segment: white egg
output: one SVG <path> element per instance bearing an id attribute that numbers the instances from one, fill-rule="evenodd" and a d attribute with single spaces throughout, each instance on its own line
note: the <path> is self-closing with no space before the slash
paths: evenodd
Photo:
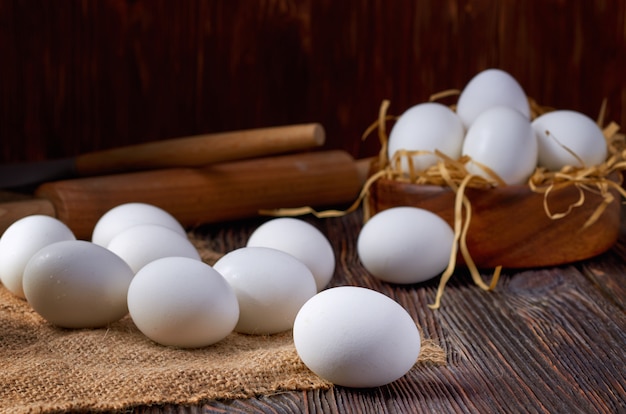
<path id="1" fill-rule="evenodd" d="M 6 288 L 15 295 L 21 298 L 25 298 L 23 287 L 23 273 L 28 260 L 39 250 L 49 244 L 60 241 L 77 239 L 70 228 L 58 219 L 43 215 L 32 215 L 20 219 L 13 223 L 5 230 L 0 239 L 0 279 Z"/>
<path id="2" fill-rule="evenodd" d="M 491 179 L 490 175 L 479 165 L 486 166 L 499 176 L 508 185 L 524 185 L 537 166 L 538 152 L 538 145 L 536 135 L 529 120 L 517 111 L 508 107 L 499 106 L 491 108 L 482 113 L 474 122 L 469 129 L 466 135 L 462 153 L 471 157 L 471 161 L 466 166 L 469 173 Z"/>
<path id="3" fill-rule="evenodd" d="M 137 272 L 128 289 L 128 306 L 130 315 L 137 328 L 148 338 L 162 345 L 184 348 L 195 348 L 207 346 L 220 341 L 230 334 L 238 320 L 239 308 L 234 291 L 222 276 L 210 266 L 200 261 L 182 257 L 166 257 L 149 263 Z"/>
<path id="4" fill-rule="evenodd" d="M 214 264 L 214 268 L 222 274 L 235 291 L 239 303 L 240 315 L 235 331 L 248 334 L 273 334 L 291 329 L 296 315 L 301 306 L 317 292 L 314 276 L 306 265 L 291 255 L 276 249 L 264 247 L 243 247 L 227 253 Z"/>
<path id="5" fill-rule="evenodd" d="M 126 295 L 133 273 L 129 266 L 118 256 L 101 246 L 83 240 L 71 240 L 58 242 L 46 246 L 33 255 L 25 267 L 23 285 L 26 299 L 35 311 L 52 324 L 67 328 L 91 328 L 100 327 L 118 320 L 127 314 Z"/>
<path id="6" fill-rule="evenodd" d="M 448 106 L 433 102 L 415 105 L 403 113 L 395 123 L 390 132 L 388 143 L 388 157 L 391 161 L 397 150 L 418 151 L 427 151 L 432 153 L 436 150 L 456 160 L 460 155 L 465 130 L 460 119 Z M 412 157 L 413 166 L 416 171 L 424 170 L 437 163 L 440 158 L 432 154 L 420 154 Z M 405 172 L 409 171 L 408 157 L 401 157 L 401 169 Z"/>
<path id="7" fill-rule="evenodd" d="M 317 294 L 303 305 L 298 313 L 293 328 L 293 338 L 297 353 L 304 364 L 312 371 L 321 377 L 337 385 L 349 387 L 365 388 L 381 386 L 392 382 L 404 376 L 413 366 L 417 360 L 421 346 L 419 330 L 409 314 L 402 306 L 390 298 L 376 291 L 360 287 L 345 286 L 328 289 Z"/>
<path id="8" fill-rule="evenodd" d="M 365 223 L 359 234 L 357 242 L 357 252 L 361 262 L 368 272 L 378 279 L 388 282 L 402 284 L 418 283 L 432 278 L 443 272 L 448 265 L 454 240 L 454 232 L 448 223 L 437 215 L 427 210 L 415 207 L 401 206 L 381 211 L 376 214 Z"/>
<path id="9" fill-rule="evenodd" d="M 111 251 L 115 253 L 127 262 L 131 268 L 135 273 L 145 265 L 157 259 L 171 256 L 186 257 L 198 260 L 201 260 L 199 252 L 187 237 L 169 228 L 160 225 L 148 224 L 139 225 L 133 226 L 121 232 L 111 239 L 107 247 Z"/>
<path id="10" fill-rule="evenodd" d="M 599 165 L 606 160 L 608 150 L 606 140 L 600 127 L 589 117 L 579 112 L 570 110 L 558 110 L 543 114 L 533 121 L 532 125 L 537 134 L 538 144 L 538 164 L 552 171 L 560 170 L 563 166 L 588 167 Z M 574 156 L 571 152 L 577 155 L 584 165 Z"/>
<path id="11" fill-rule="evenodd" d="M 499 69 L 492 68 L 480 72 L 471 79 L 463 89 L 460 95 L 457 103 L 456 112 L 467 129 L 481 113 L 490 108 L 497 106 L 506 106 L 520 112 L 526 119 L 530 119 L 530 106 L 526 94 L 521 86 L 514 77 L 507 72 Z"/>
<path id="12" fill-rule="evenodd" d="M 315 279 L 318 292 L 328 285 L 334 273 L 336 265 L 334 251 L 332 245 L 323 233 L 310 223 L 294 218 L 284 217 L 270 220 L 259 226 L 250 236 L 247 243 L 247 247 L 269 247 L 283 251 L 292 255 L 309 267 Z"/>
<path id="13" fill-rule="evenodd" d="M 99 245 L 106 247 L 114 236 L 126 229 L 133 226 L 141 224 L 157 224 L 171 229 L 185 236 L 186 232 L 182 225 L 168 212 L 154 205 L 143 203 L 126 203 L 117 206 L 109 210 L 99 218 L 95 226 L 92 235 L 92 242 Z"/>

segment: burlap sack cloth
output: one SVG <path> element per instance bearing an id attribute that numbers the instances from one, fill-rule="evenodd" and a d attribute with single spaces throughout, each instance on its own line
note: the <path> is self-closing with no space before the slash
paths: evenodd
<path id="1" fill-rule="evenodd" d="M 211 399 L 243 398 L 289 390 L 325 389 L 333 386 L 308 370 L 298 357 L 293 344 L 291 331 L 269 336 L 244 335 L 233 333 L 219 343 L 200 349 L 177 349 L 158 345 L 143 336 L 128 316 L 106 328 L 77 330 L 60 329 L 52 326 L 32 310 L 26 302 L 17 298 L 0 285 L 0 413 L 43 412 L 61 410 L 121 410 L 132 406 L 169 403 L 192 404 Z M 425 341 L 418 361 L 440 363 L 445 360 L 442 349 L 432 342 Z M 210 253 L 202 252 L 206 262 L 211 262 Z"/>

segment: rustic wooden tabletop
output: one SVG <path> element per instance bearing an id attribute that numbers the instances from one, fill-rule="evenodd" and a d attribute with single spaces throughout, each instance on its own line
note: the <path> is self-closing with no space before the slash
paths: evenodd
<path id="1" fill-rule="evenodd" d="M 358 212 L 343 217 L 320 220 L 307 218 L 327 235 L 336 249 L 337 269 L 331 285 L 356 285 L 376 289 L 398 301 L 422 328 L 425 337 L 433 339 L 446 351 L 446 366 L 421 365 L 415 367 L 404 377 L 386 386 L 372 389 L 354 389 L 335 387 L 329 390 L 287 392 L 245 400 L 217 401 L 186 407 L 168 405 L 136 408 L 137 413 L 198 413 L 249 412 L 272 413 L 341 413 L 346 412 L 397 413 L 518 412 L 543 413 L 625 413 L 626 407 L 626 225 L 623 220 L 619 242 L 608 252 L 587 261 L 550 268 L 505 271 L 495 291 L 487 292 L 480 290 L 463 270 L 458 270 L 446 289 L 441 309 L 433 311 L 426 306 L 433 301 L 438 281 L 406 286 L 395 286 L 374 280 L 361 266 L 355 250 L 355 240 L 362 223 L 362 215 Z M 226 251 L 243 245 L 247 237 L 259 222 L 252 220 L 198 228 L 216 251 Z"/>

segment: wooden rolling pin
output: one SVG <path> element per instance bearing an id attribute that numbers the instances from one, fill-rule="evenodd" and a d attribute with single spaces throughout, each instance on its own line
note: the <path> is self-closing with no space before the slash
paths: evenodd
<path id="1" fill-rule="evenodd" d="M 215 163 L 274 155 L 320 147 L 325 143 L 325 132 L 320 123 L 310 123 L 207 134 L 151 142 L 115 148 L 83 154 L 77 157 L 28 163 L 0 165 L 0 188 L 16 188 L 36 185 L 49 181 L 79 177 L 162 168 L 187 167 L 198 167 Z"/>
<path id="2" fill-rule="evenodd" d="M 257 216 L 260 209 L 270 209 L 308 206 L 319 207 L 338 205 L 351 202 L 356 199 L 367 174 L 369 162 L 356 162 L 347 152 L 336 150 L 293 154 L 217 164 L 200 168 L 186 168 L 166 169 L 60 181 L 42 184 L 37 190 L 35 196 L 39 199 L 0 204 L 0 233 L 16 220 L 27 215 L 40 214 L 55 216 L 67 224 L 79 239 L 90 239 L 95 223 L 106 211 L 119 204 L 130 202 L 142 202 L 155 205 L 168 211 L 186 227 L 202 224 Z"/>
<path id="3" fill-rule="evenodd" d="M 106 173 L 133 171 L 169 167 L 198 167 L 220 162 L 239 160 L 283 153 L 322 146 L 325 141 L 325 131 L 319 123 L 312 123 L 216 133 L 164 140 L 105 150 L 79 156 L 76 160 L 76 167 L 81 175 L 92 175 Z"/>

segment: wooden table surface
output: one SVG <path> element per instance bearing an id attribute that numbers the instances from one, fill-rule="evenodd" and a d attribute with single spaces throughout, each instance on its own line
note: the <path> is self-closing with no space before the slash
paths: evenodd
<path id="1" fill-rule="evenodd" d="M 372 389 L 350 389 L 338 386 L 324 391 L 287 392 L 245 400 L 213 401 L 192 407 L 170 406 L 137 407 L 133 411 L 141 413 L 221 413 L 225 412 L 294 413 L 456 413 L 460 412 L 481 413 L 511 412 L 546 413 L 626 413 L 626 220 L 622 223 L 620 241 L 610 251 L 587 261 L 551 268 L 505 271 L 495 291 L 485 292 L 476 287 L 465 270 L 458 270 L 446 289 L 441 309 L 433 311 L 426 306 L 433 301 L 438 280 L 416 285 L 394 286 L 372 279 L 360 264 L 355 249 L 357 235 L 362 223 L 361 213 L 357 212 L 343 217 L 322 220 L 306 218 L 326 234 L 336 250 L 337 270 L 331 285 L 356 285 L 376 289 L 398 301 L 422 328 L 425 337 L 435 340 L 447 352 L 446 366 L 418 365 L 402 378 L 386 386 Z M 250 233 L 261 222 L 255 219 L 205 227 L 197 230 L 210 240 L 213 249 L 221 253 L 242 246 Z M 563 242 L 576 243 L 574 237 Z"/>

